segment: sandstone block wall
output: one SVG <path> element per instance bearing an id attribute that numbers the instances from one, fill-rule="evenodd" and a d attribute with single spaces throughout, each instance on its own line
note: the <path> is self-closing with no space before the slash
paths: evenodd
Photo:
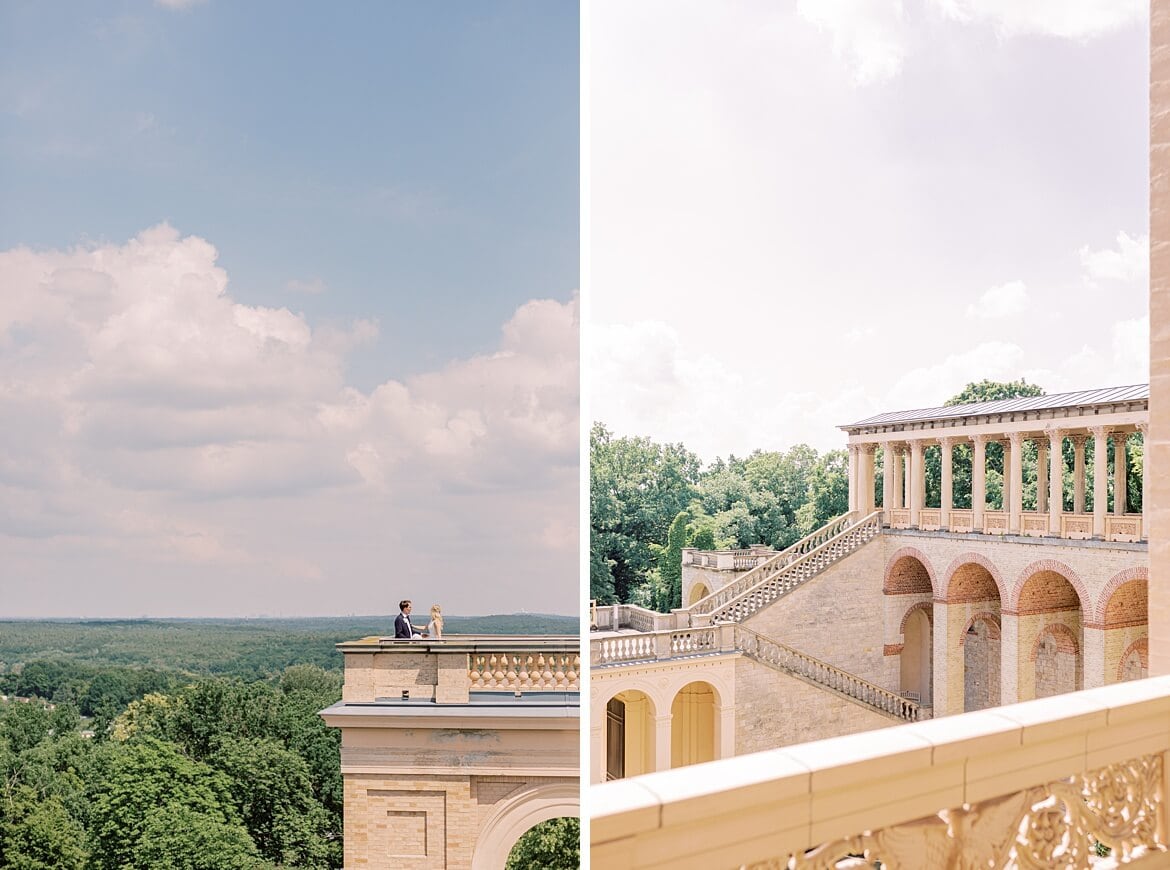
<path id="1" fill-rule="evenodd" d="M 747 658 L 739 658 L 736 664 L 735 754 L 740 755 L 820 739 L 888 727 L 900 723 L 888 717 Z"/>

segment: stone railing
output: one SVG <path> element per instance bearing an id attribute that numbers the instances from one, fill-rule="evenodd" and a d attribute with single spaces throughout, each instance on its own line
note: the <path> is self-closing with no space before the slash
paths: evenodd
<path id="1" fill-rule="evenodd" d="M 735 625 L 735 646 L 749 657 L 843 695 L 894 718 L 910 723 L 923 718 L 921 706 L 913 700 L 875 685 L 843 670 L 757 633 L 743 626 Z"/>
<path id="2" fill-rule="evenodd" d="M 599 630 L 616 630 L 622 628 L 628 628 L 643 632 L 651 632 L 675 627 L 676 617 L 672 614 L 664 614 L 632 604 L 621 604 L 619 605 L 597 605 L 593 612 L 592 626 Z"/>
<path id="3" fill-rule="evenodd" d="M 950 512 L 949 525 L 950 531 L 956 533 L 970 533 L 974 531 L 974 512 L 970 509 L 952 509 Z"/>
<path id="4" fill-rule="evenodd" d="M 1092 514 L 1061 513 L 1061 536 L 1070 539 L 1090 539 L 1093 534 L 1093 518 Z"/>
<path id="5" fill-rule="evenodd" d="M 1110 514 L 1105 516 L 1105 538 L 1110 541 L 1127 542 L 1136 542 L 1142 539 L 1142 516 L 1133 514 L 1121 515 L 1114 515 Z"/>
<path id="6" fill-rule="evenodd" d="M 941 527 L 941 509 L 937 508 L 922 508 L 919 513 L 919 528 L 925 530 L 939 530 Z"/>
<path id="7" fill-rule="evenodd" d="M 783 571 L 797 560 L 832 540 L 849 528 L 857 518 L 857 512 L 850 512 L 833 520 L 752 570 L 687 608 L 691 614 L 704 614 L 713 612 L 735 598 Z M 876 512 L 871 516 L 879 516 L 880 512 Z"/>
<path id="8" fill-rule="evenodd" d="M 731 625 L 718 625 L 702 628 L 675 629 L 643 634 L 634 634 L 592 639 L 590 643 L 590 666 L 602 666 L 633 662 L 646 662 L 666 660 L 699 654 L 734 651 L 735 636 Z"/>
<path id="9" fill-rule="evenodd" d="M 790 562 L 765 573 L 759 569 L 757 582 L 740 592 L 740 582 L 751 576 L 754 572 L 703 599 L 691 608 L 692 616 L 705 601 L 710 608 L 709 613 L 714 621 L 740 622 L 798 586 L 818 575 L 831 564 L 848 555 L 881 533 L 881 512 L 877 511 L 847 528 Z"/>
<path id="10" fill-rule="evenodd" d="M 986 510 L 984 513 L 982 530 L 984 534 L 1003 535 L 1008 533 L 1008 524 L 1009 520 L 1007 512 L 1000 510 Z"/>
<path id="11" fill-rule="evenodd" d="M 902 529 L 911 527 L 911 511 L 907 508 L 892 508 L 885 512 L 887 524 L 892 528 Z"/>
<path id="12" fill-rule="evenodd" d="M 818 868 L 879 866 L 894 868 L 1087 868 L 1098 861 L 1095 855 L 1110 852 L 1107 866 L 1164 867 L 1168 866 L 1167 758 L 1170 753 L 1170 677 L 1156 677 L 978 712 L 847 736 L 620 780 L 590 788 L 592 866 L 631 868 Z"/>
<path id="13" fill-rule="evenodd" d="M 471 691 L 487 691 L 523 693 L 555 691 L 579 693 L 581 686 L 580 638 L 573 636 L 489 636 L 449 635 L 440 640 L 399 640 L 375 637 L 336 645 L 345 656 L 345 679 L 342 696 L 345 703 L 393 703 L 427 701 L 438 703 L 467 703 Z"/>
<path id="14" fill-rule="evenodd" d="M 746 549 L 704 551 L 685 547 L 682 552 L 682 565 L 687 566 L 719 570 L 749 570 L 778 554 L 773 548 L 761 545 Z"/>
<path id="15" fill-rule="evenodd" d="M 1048 513 L 1026 512 L 1021 513 L 1021 534 L 1034 537 L 1043 537 L 1049 535 L 1049 517 Z"/>

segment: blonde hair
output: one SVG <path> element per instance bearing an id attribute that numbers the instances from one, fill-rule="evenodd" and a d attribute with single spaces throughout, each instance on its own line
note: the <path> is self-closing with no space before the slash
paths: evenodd
<path id="1" fill-rule="evenodd" d="M 438 603 L 431 606 L 430 614 L 431 618 L 436 624 L 440 630 L 443 628 L 443 619 L 440 606 Z"/>

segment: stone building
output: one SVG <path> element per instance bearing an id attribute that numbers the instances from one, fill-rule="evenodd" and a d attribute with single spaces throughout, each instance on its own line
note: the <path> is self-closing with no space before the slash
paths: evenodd
<path id="1" fill-rule="evenodd" d="M 341 767 L 344 784 L 344 867 L 348 870 L 440 870 L 444 868 L 500 869 L 518 838 L 540 821 L 580 814 L 579 733 L 580 654 L 578 637 L 449 636 L 439 640 L 400 640 L 374 637 L 338 645 L 346 658 L 342 701 L 321 712 L 327 724 L 342 730 Z"/>

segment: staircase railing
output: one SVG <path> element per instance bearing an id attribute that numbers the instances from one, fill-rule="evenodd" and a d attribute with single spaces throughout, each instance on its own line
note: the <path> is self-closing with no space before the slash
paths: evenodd
<path id="1" fill-rule="evenodd" d="M 773 668 L 804 679 L 836 692 L 893 717 L 908 722 L 919 721 L 923 716 L 922 707 L 914 701 L 882 688 L 850 673 L 771 639 L 741 625 L 735 625 L 735 646 L 749 657 Z"/>
<path id="2" fill-rule="evenodd" d="M 876 511 L 788 564 L 774 571 L 737 595 L 725 597 L 710 613 L 714 621 L 741 622 L 798 586 L 818 575 L 833 563 L 853 552 L 881 533 L 881 511 Z"/>
<path id="3" fill-rule="evenodd" d="M 692 613 L 709 613 L 763 581 L 826 541 L 831 539 L 849 527 L 858 517 L 858 512 L 849 512 L 832 520 L 779 553 L 725 586 L 694 603 L 687 609 Z"/>

